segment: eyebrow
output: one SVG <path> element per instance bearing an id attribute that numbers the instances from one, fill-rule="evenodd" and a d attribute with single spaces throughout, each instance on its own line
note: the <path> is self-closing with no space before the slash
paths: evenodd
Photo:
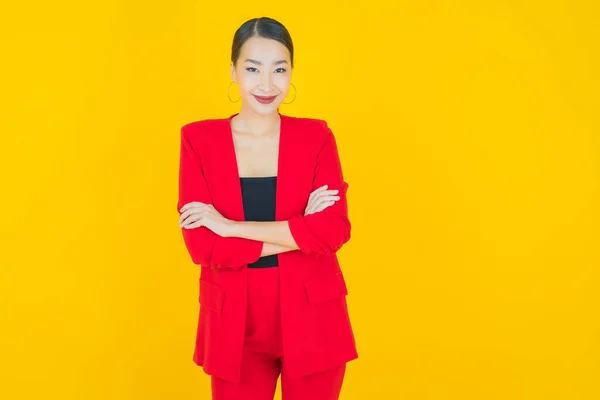
<path id="1" fill-rule="evenodd" d="M 250 62 L 258 65 L 262 65 L 262 62 L 258 61 L 259 60 L 250 59 L 246 59 L 245 62 Z M 285 63 L 287 64 L 287 61 L 285 60 L 279 60 L 274 62 L 274 65 L 277 65 Z"/>

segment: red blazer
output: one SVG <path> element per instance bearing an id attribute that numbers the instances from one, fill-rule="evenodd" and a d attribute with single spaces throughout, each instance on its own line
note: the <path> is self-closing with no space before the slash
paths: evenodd
<path id="1" fill-rule="evenodd" d="M 351 226 L 348 216 L 346 193 L 349 185 L 344 180 L 334 135 L 324 120 L 280 115 L 281 119 L 276 197 L 276 221 L 289 221 L 289 228 L 300 249 L 279 254 L 281 318 L 284 356 L 287 370 L 292 378 L 330 368 L 358 357 L 346 301 L 347 287 L 335 253 L 350 239 Z M 205 227 L 192 229 L 182 228 L 184 242 L 193 262 L 201 266 L 199 285 L 200 308 L 193 361 L 207 373 L 235 383 L 239 383 L 247 301 L 247 264 L 259 260 L 263 242 L 235 237 L 221 237 Z M 234 114 L 227 118 L 202 120 L 189 123 L 181 127 L 178 212 L 187 202 L 196 201 L 212 204 L 225 218 L 244 222 L 242 195 L 230 122 Z M 340 199 L 323 211 L 303 216 L 311 191 L 328 183 L 328 189 L 338 189 Z"/>

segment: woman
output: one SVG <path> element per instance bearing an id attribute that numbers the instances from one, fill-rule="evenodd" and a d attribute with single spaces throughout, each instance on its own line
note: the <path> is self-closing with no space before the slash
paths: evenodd
<path id="1" fill-rule="evenodd" d="M 338 400 L 348 360 L 358 357 L 346 302 L 347 290 L 336 253 L 350 238 L 346 193 L 348 185 L 344 180 L 333 133 L 324 120 L 286 116 L 279 113 L 278 108 L 290 89 L 293 64 L 293 44 L 286 27 L 274 20 L 264 17 L 245 22 L 235 33 L 232 49 L 231 77 L 239 85 L 242 102 L 240 112 L 225 118 L 191 122 L 182 127 L 178 209 L 185 245 L 194 263 L 200 265 L 199 296 L 200 310 L 193 361 L 211 376 L 212 400 L 272 400 L 280 373 L 283 400 Z"/>

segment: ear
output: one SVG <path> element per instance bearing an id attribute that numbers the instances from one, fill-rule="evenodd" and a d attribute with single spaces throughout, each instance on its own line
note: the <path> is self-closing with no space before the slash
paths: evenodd
<path id="1" fill-rule="evenodd" d="M 233 61 L 231 64 L 231 69 L 230 73 L 231 77 L 232 80 L 237 83 L 237 76 L 234 64 L 233 65 Z"/>

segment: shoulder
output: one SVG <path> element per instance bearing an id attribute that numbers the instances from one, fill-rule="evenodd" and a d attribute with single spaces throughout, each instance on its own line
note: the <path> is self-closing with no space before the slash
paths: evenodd
<path id="1" fill-rule="evenodd" d="M 317 118 L 307 117 L 296 117 L 286 116 L 290 123 L 294 128 L 293 130 L 297 132 L 303 136 L 304 140 L 309 140 L 321 144 L 333 137 L 333 133 L 326 120 Z"/>
<path id="2" fill-rule="evenodd" d="M 189 138 L 205 135 L 209 132 L 214 132 L 220 128 L 226 122 L 227 118 L 210 118 L 212 119 L 207 119 L 192 121 L 184 124 L 181 128 L 181 134 Z"/>
<path id="3" fill-rule="evenodd" d="M 187 143 L 199 153 L 205 149 L 209 149 L 218 144 L 218 137 L 223 137 L 222 132 L 225 132 L 228 119 L 226 118 L 210 118 L 206 119 L 193 121 L 184 124 L 180 129 L 180 135 L 181 141 Z"/>
<path id="4" fill-rule="evenodd" d="M 306 128 L 311 128 L 315 130 L 325 130 L 328 126 L 326 120 L 322 119 L 309 117 L 291 116 L 286 116 L 282 115 L 282 118 L 287 118 L 285 119 L 292 121 L 293 125 L 300 126 Z"/>

